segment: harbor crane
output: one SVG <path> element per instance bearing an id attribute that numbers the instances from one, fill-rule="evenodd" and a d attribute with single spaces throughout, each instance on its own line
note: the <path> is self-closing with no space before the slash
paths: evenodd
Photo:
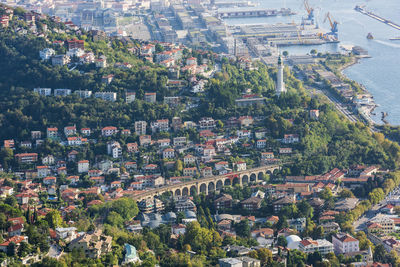
<path id="1" fill-rule="evenodd" d="M 314 9 L 311 7 L 310 6 L 308 2 L 308 0 L 304 0 L 304 6 L 308 14 L 308 15 L 307 19 L 313 21 L 314 19 Z"/>
<path id="2" fill-rule="evenodd" d="M 330 25 L 331 29 L 331 33 L 336 35 L 338 31 L 338 22 L 334 20 L 333 21 L 329 12 L 328 12 L 325 17 L 324 23 L 327 21 L 325 20 L 329 20 Z"/>

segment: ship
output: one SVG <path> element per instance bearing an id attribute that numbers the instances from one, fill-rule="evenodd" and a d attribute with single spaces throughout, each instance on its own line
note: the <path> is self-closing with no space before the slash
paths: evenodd
<path id="1" fill-rule="evenodd" d="M 367 39 L 371 40 L 374 39 L 374 38 L 372 34 L 373 33 L 369 33 L 368 32 Z"/>

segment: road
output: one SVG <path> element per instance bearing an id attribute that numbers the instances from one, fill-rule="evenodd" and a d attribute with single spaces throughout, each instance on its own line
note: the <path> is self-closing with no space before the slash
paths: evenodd
<path id="1" fill-rule="evenodd" d="M 360 120 L 352 113 L 352 112 L 348 110 L 346 106 L 341 103 L 337 98 L 333 96 L 333 94 L 326 90 L 322 90 L 306 86 L 306 89 L 311 90 L 315 90 L 320 93 L 325 95 L 328 99 L 335 107 L 339 112 L 343 114 L 346 118 L 352 122 L 356 122 Z"/>
<path id="2" fill-rule="evenodd" d="M 395 196 L 400 197 L 400 186 L 391 191 L 380 203 L 379 203 L 375 205 L 369 210 L 365 212 L 363 216 L 361 216 L 358 220 L 354 222 L 354 229 L 357 231 L 365 230 L 367 222 L 374 217 L 378 212 L 379 214 L 379 209 L 387 205 L 387 200 Z"/>
<path id="3" fill-rule="evenodd" d="M 356 232 L 365 230 L 368 222 L 378 213 L 379 209 L 386 205 L 386 199 L 383 200 L 383 201 L 375 205 L 369 210 L 364 213 L 357 221 L 355 221 L 353 225 Z"/>
<path id="4" fill-rule="evenodd" d="M 47 255 L 49 257 L 54 258 L 58 258 L 62 255 L 62 251 L 60 247 L 58 245 L 52 244 L 51 243 L 49 251 Z"/>

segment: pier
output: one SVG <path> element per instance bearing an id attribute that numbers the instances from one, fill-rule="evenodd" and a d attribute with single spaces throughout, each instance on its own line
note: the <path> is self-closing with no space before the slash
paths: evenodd
<path id="1" fill-rule="evenodd" d="M 251 17 L 263 17 L 276 16 L 280 15 L 287 16 L 295 14 L 289 9 L 283 9 L 279 10 L 273 9 L 261 9 L 257 8 L 259 9 L 248 9 L 226 10 L 218 10 L 218 17 L 223 18 L 230 18 Z"/>
<path id="2" fill-rule="evenodd" d="M 383 23 L 388 25 L 389 26 L 398 30 L 400 30 L 400 25 L 397 24 L 380 16 L 366 10 L 364 8 L 360 6 L 356 6 L 355 9 L 357 11 L 370 17 Z"/>

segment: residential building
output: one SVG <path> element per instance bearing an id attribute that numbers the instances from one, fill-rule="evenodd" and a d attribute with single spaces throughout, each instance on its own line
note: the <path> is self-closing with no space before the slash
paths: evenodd
<path id="1" fill-rule="evenodd" d="M 15 156 L 16 160 L 20 163 L 30 163 L 37 162 L 38 158 L 38 154 L 36 153 L 18 153 L 20 154 L 15 154 Z"/>
<path id="2" fill-rule="evenodd" d="M 339 234 L 334 234 L 332 237 L 332 241 L 334 248 L 335 253 L 338 254 L 345 254 L 349 253 L 358 252 L 359 250 L 359 241 L 353 237 L 346 233 L 337 233 Z"/>
<path id="3" fill-rule="evenodd" d="M 214 200 L 214 205 L 216 210 L 227 209 L 228 209 L 232 208 L 232 204 L 233 200 L 231 195 L 226 194 L 222 194 L 221 196 Z"/>
<path id="4" fill-rule="evenodd" d="M 247 168 L 246 162 L 242 161 L 238 161 L 240 162 L 235 163 L 236 169 L 236 171 L 245 171 Z"/>
<path id="5" fill-rule="evenodd" d="M 78 173 L 85 173 L 89 171 L 89 161 L 87 160 L 82 160 L 78 162 Z"/>
<path id="6" fill-rule="evenodd" d="M 165 132 L 169 131 L 169 120 L 167 119 L 161 119 L 154 122 L 151 122 L 151 129 L 153 133 L 160 132 Z"/>
<path id="7" fill-rule="evenodd" d="M 300 233 L 304 231 L 306 227 L 306 218 L 302 217 L 304 218 L 300 218 L 292 219 L 287 220 L 289 227 L 296 230 Z"/>
<path id="8" fill-rule="evenodd" d="M 71 61 L 69 56 L 65 55 L 56 55 L 51 57 L 53 67 L 54 66 L 62 66 L 67 64 Z"/>
<path id="9" fill-rule="evenodd" d="M 214 119 L 209 117 L 205 118 L 202 118 L 199 122 L 199 126 L 201 130 L 211 130 L 215 128 L 216 127 L 216 123 Z"/>
<path id="10" fill-rule="evenodd" d="M 71 251 L 74 249 L 81 250 L 84 252 L 87 257 L 97 259 L 103 254 L 107 253 L 111 251 L 112 241 L 112 236 L 107 236 L 103 234 L 102 230 L 98 229 L 92 234 L 87 233 L 82 235 L 71 242 L 68 246 Z"/>
<path id="11" fill-rule="evenodd" d="M 175 157 L 175 154 L 174 149 L 170 148 L 166 148 L 168 149 L 164 149 L 163 152 L 163 159 L 170 159 Z"/>
<path id="12" fill-rule="evenodd" d="M 0 244 L 0 251 L 6 253 L 11 242 L 15 244 L 14 249 L 15 249 L 14 253 L 16 253 L 17 252 L 19 247 L 22 242 L 28 242 L 28 237 L 26 236 L 17 236 L 17 235 L 6 239 L 5 241 Z"/>
<path id="13" fill-rule="evenodd" d="M 39 55 L 42 61 L 43 60 L 49 60 L 54 54 L 55 56 L 55 51 L 51 48 L 46 48 L 44 49 L 40 51 L 39 50 Z"/>
<path id="14" fill-rule="evenodd" d="M 299 242 L 299 250 L 307 254 L 316 252 L 317 250 L 321 255 L 325 255 L 334 251 L 334 249 L 333 244 L 325 239 L 311 240 L 313 239 L 305 239 Z"/>
<path id="15" fill-rule="evenodd" d="M 135 153 L 139 151 L 138 145 L 135 141 L 135 143 L 128 143 L 126 144 L 128 153 Z"/>
<path id="16" fill-rule="evenodd" d="M 212 169 L 211 167 L 205 167 L 200 171 L 202 172 L 202 176 L 205 177 L 209 177 L 213 176 Z"/>
<path id="17" fill-rule="evenodd" d="M 91 129 L 89 128 L 82 128 L 80 131 L 82 135 L 86 136 L 90 136 L 91 134 Z"/>
<path id="18" fill-rule="evenodd" d="M 46 134 L 47 138 L 52 139 L 54 139 L 58 137 L 58 128 L 54 127 L 49 127 L 48 129 L 47 127 Z"/>
<path id="19" fill-rule="evenodd" d="M 39 94 L 41 96 L 51 96 L 52 89 L 50 88 L 34 88 L 34 92 Z"/>
<path id="20" fill-rule="evenodd" d="M 37 166 L 37 174 L 38 178 L 43 178 L 49 176 L 51 172 L 50 173 L 50 168 L 47 166 Z"/>
<path id="21" fill-rule="evenodd" d="M 175 211 L 177 212 L 181 212 L 189 210 L 189 211 L 193 211 L 195 212 L 197 208 L 196 207 L 196 206 L 192 200 L 186 197 L 180 197 L 176 199 L 175 200 Z"/>
<path id="22" fill-rule="evenodd" d="M 184 160 L 184 164 L 185 166 L 190 165 L 191 165 L 195 164 L 196 160 L 196 157 L 192 156 L 194 155 L 188 154 L 186 156 L 185 154 Z"/>
<path id="23" fill-rule="evenodd" d="M 43 183 L 46 185 L 55 185 L 57 180 L 57 178 L 55 177 L 46 177 L 43 179 Z"/>
<path id="24" fill-rule="evenodd" d="M 164 138 L 166 139 L 161 139 L 157 140 L 157 143 L 160 148 L 162 148 L 169 147 L 170 145 L 170 139 L 168 138 Z"/>
<path id="25" fill-rule="evenodd" d="M 156 93 L 152 92 L 147 92 L 149 93 L 145 93 L 144 100 L 146 102 L 152 103 L 156 103 Z"/>
<path id="26" fill-rule="evenodd" d="M 152 199 L 146 199 L 139 202 L 138 205 L 139 209 L 144 213 L 160 212 L 160 211 L 164 210 L 164 203 L 160 200 L 156 198 Z"/>
<path id="27" fill-rule="evenodd" d="M 135 133 L 140 136 L 143 135 L 147 134 L 146 133 L 147 122 L 145 121 L 135 121 L 134 128 L 135 126 Z"/>
<path id="28" fill-rule="evenodd" d="M 167 97 L 165 95 L 164 100 L 164 104 L 166 104 L 170 106 L 175 107 L 179 105 L 180 101 L 180 97 L 175 96 Z"/>
<path id="29" fill-rule="evenodd" d="M 243 267 L 243 264 L 241 260 L 234 258 L 222 258 L 221 260 L 220 258 L 218 262 L 220 267 Z"/>
<path id="30" fill-rule="evenodd" d="M 54 89 L 54 96 L 58 96 L 63 97 L 70 95 L 72 91 L 71 89 L 62 89 L 58 88 L 60 89 Z"/>
<path id="31" fill-rule="evenodd" d="M 187 167 L 189 168 L 184 168 L 183 171 L 183 175 L 186 176 L 192 176 L 192 177 L 196 175 L 197 173 L 197 168 L 195 167 Z"/>
<path id="32" fill-rule="evenodd" d="M 253 125 L 254 119 L 250 116 L 242 116 L 240 117 L 239 117 L 237 121 L 238 121 L 239 125 L 242 127 L 249 127 L 252 123 Z"/>
<path id="33" fill-rule="evenodd" d="M 279 147 L 279 153 L 282 154 L 291 154 L 292 152 L 292 148 L 281 147 L 280 149 Z"/>
<path id="34" fill-rule="evenodd" d="M 280 198 L 274 201 L 273 204 L 274 212 L 277 213 L 284 207 L 292 204 L 296 202 L 295 201 L 293 198 L 285 197 L 287 196 Z"/>
<path id="35" fill-rule="evenodd" d="M 115 127 L 113 126 L 110 126 L 102 128 L 101 133 L 102 131 L 102 136 L 108 137 L 111 136 L 115 135 L 118 131 L 119 130 Z"/>
<path id="36" fill-rule="evenodd" d="M 291 144 L 300 142 L 299 141 L 299 136 L 296 134 L 285 134 L 283 140 L 282 138 L 282 143 L 287 144 Z"/>
<path id="37" fill-rule="evenodd" d="M 41 137 L 41 131 L 31 131 L 31 139 L 36 140 L 36 139 L 40 139 Z"/>
<path id="38" fill-rule="evenodd" d="M 127 103 L 131 103 L 135 101 L 136 97 L 136 93 L 134 92 L 126 92 L 125 95 L 125 102 Z"/>
<path id="39" fill-rule="evenodd" d="M 122 149 L 120 143 L 116 141 L 109 141 L 111 142 L 107 142 L 107 154 L 112 156 L 114 158 L 120 158 L 122 155 Z"/>
<path id="40" fill-rule="evenodd" d="M 250 197 L 250 198 L 243 200 L 241 203 L 242 208 L 251 211 L 255 211 L 262 207 L 261 206 L 262 199 L 261 199 L 257 197 Z"/>
<path id="41" fill-rule="evenodd" d="M 77 133 L 75 124 L 74 126 L 70 126 L 64 127 L 64 132 L 65 136 L 69 136 L 74 135 Z"/>
<path id="42" fill-rule="evenodd" d="M 96 92 L 94 96 L 96 97 L 94 98 L 99 98 L 105 101 L 109 101 L 114 102 L 117 100 L 117 93 L 115 92 Z"/>
<path id="43" fill-rule="evenodd" d="M 140 147 L 141 146 L 147 146 L 151 144 L 152 143 L 151 136 L 152 135 L 141 135 L 139 138 Z"/>
<path id="44" fill-rule="evenodd" d="M 266 139 L 259 139 L 261 140 L 257 140 L 256 143 L 256 148 L 261 149 L 265 148 L 266 146 Z"/>
<path id="45" fill-rule="evenodd" d="M 85 44 L 84 40 L 70 39 L 72 40 L 67 40 L 68 50 L 79 48 L 78 49 L 84 50 L 84 42 Z"/>
<path id="46" fill-rule="evenodd" d="M 396 231 L 395 228 L 395 224 L 392 218 L 386 215 L 383 215 L 379 214 L 373 218 L 367 223 L 367 227 L 368 233 L 375 233 L 387 235 L 392 233 Z"/>
<path id="47" fill-rule="evenodd" d="M 176 146 L 182 146 L 186 145 L 187 142 L 187 138 L 185 137 L 176 137 L 174 138 L 173 139 L 173 145 Z"/>
<path id="48" fill-rule="evenodd" d="M 78 95 L 81 98 L 90 98 L 92 95 L 92 91 L 88 90 L 77 90 L 73 92 Z"/>

